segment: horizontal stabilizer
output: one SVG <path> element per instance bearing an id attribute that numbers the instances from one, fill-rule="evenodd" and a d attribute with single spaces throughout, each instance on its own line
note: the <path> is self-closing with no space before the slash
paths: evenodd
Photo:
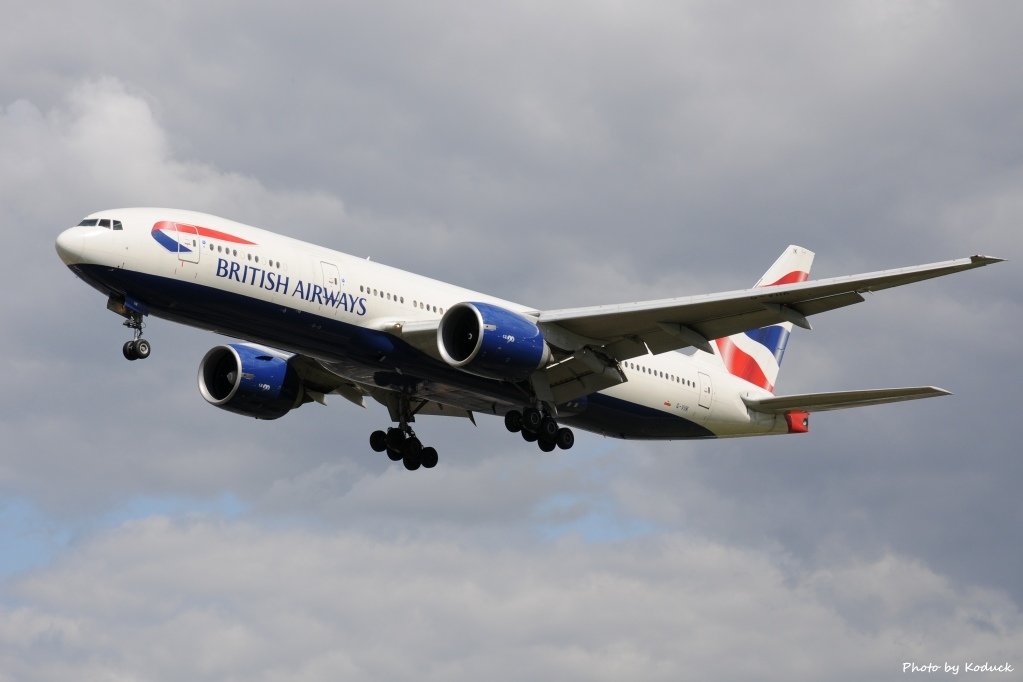
<path id="1" fill-rule="evenodd" d="M 844 391 L 802 394 L 762 398 L 743 397 L 743 401 L 749 408 L 761 412 L 775 414 L 786 413 L 794 411 L 810 412 L 843 409 L 949 395 L 949 391 L 935 387 L 903 387 L 896 388 Z"/>

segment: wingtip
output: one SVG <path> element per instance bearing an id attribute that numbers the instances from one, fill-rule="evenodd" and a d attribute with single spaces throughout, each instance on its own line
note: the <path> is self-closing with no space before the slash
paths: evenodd
<path id="1" fill-rule="evenodd" d="M 973 264 L 980 265 L 987 265 L 1005 261 L 1007 259 L 983 255 L 973 255 L 970 259 Z"/>

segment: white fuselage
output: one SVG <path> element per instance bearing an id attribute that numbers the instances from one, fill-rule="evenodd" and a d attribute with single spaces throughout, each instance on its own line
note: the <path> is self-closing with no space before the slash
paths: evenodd
<path id="1" fill-rule="evenodd" d="M 443 363 L 435 348 L 407 346 L 400 338 L 401 327 L 438 319 L 453 305 L 468 301 L 489 303 L 528 316 L 539 310 L 236 222 L 201 213 L 169 209 L 134 208 L 97 212 L 89 219 L 119 221 L 121 229 L 83 224 L 61 233 L 56 245 L 64 262 L 95 288 L 147 313 L 314 358 L 335 373 L 357 385 L 376 387 L 379 372 L 420 375 L 428 379 L 429 399 L 466 410 L 502 414 L 516 405 L 517 392 L 503 382 L 474 376 Z M 628 380 L 565 407 L 566 423 L 610 436 L 629 438 L 679 438 L 735 436 L 790 432 L 785 417 L 748 410 L 741 398 L 771 395 L 767 391 L 728 373 L 714 355 L 669 353 L 636 357 L 619 365 Z"/>

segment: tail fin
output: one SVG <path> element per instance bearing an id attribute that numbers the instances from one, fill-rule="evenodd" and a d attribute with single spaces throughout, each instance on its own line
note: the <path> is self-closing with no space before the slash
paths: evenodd
<path id="1" fill-rule="evenodd" d="M 789 321 L 713 340 L 714 354 L 722 363 L 728 372 L 773 393 L 792 326 Z M 813 251 L 790 244 L 754 286 L 764 287 L 801 282 L 807 280 L 814 255 Z"/>

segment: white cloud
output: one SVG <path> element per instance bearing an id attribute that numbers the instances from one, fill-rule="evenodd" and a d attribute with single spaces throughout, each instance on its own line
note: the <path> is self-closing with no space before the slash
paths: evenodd
<path id="1" fill-rule="evenodd" d="M 57 680 L 77 665 L 76 679 L 183 679 L 318 680 L 337 676 L 398 679 L 677 679 L 712 670 L 714 679 L 808 679 L 874 679 L 895 677 L 903 660 L 1010 659 L 1022 649 L 1023 625 L 1019 611 L 996 592 L 972 589 L 963 593 L 921 565 L 895 553 L 792 576 L 769 554 L 678 535 L 610 544 L 587 545 L 571 539 L 517 549 L 494 550 L 429 539 L 384 541 L 349 531 L 274 530 L 246 524 L 201 520 L 177 522 L 154 518 L 126 525 L 78 545 L 52 567 L 11 583 L 8 592 L 19 605 L 0 611 L 0 668 L 13 680 Z"/>
<path id="2" fill-rule="evenodd" d="M 818 416 L 809 437 L 706 443 L 636 444 L 581 435 L 575 450 L 547 460 L 488 418 L 476 430 L 458 420 L 422 420 L 419 433 L 441 450 L 441 467 L 412 475 L 367 451 L 367 431 L 387 423 L 382 407 L 360 411 L 339 399 L 265 424 L 218 412 L 195 394 L 194 366 L 216 336 L 155 320 L 147 331 L 156 350 L 146 363 L 123 364 L 119 320 L 61 266 L 51 245 L 56 233 L 88 211 L 120 205 L 167 204 L 206 210 L 534 304 L 573 305 L 733 288 L 752 282 L 786 242 L 806 242 L 824 277 L 981 251 L 1012 257 L 1017 245 L 1021 82 L 1014 10 L 948 3 L 780 5 L 575 3 L 561 6 L 309 6 L 301 13 L 208 2 L 132 8 L 34 3 L 0 44 L 8 68 L 0 76 L 0 230 L 7 240 L 0 350 L 9 360 L 0 397 L 0 493 L 14 497 L 51 545 L 6 563 L 30 570 L 0 587 L 0 679 L 78 679 L 409 677 L 603 677 L 832 678 L 894 678 L 904 657 L 994 656 L 1021 649 L 1019 641 L 1019 549 L 1010 543 L 1021 469 L 1011 408 L 1019 275 L 1011 264 L 900 292 L 815 320 L 816 333 L 795 338 L 786 361 L 785 389 L 820 390 L 916 381 L 946 385 L 960 395 L 923 404 Z M 240 521 L 148 519 L 106 532 L 116 519 L 207 509 Z M 81 36 L 103 34 L 117 49 L 82 50 Z"/>

